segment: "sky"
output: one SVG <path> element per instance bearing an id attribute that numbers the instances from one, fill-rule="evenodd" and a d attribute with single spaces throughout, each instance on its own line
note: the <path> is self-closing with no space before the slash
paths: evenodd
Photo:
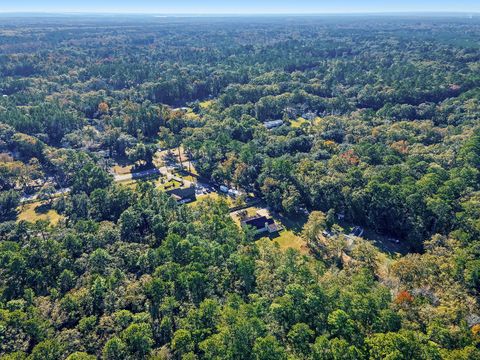
<path id="1" fill-rule="evenodd" d="M 379 13 L 402 12 L 456 12 L 475 13 L 480 12 L 480 0 L 404 0 L 400 1 L 382 0 L 133 0 L 6 0 L 0 0 L 0 12 L 61 12 L 116 13 L 147 13 L 170 14 L 287 14 L 353 13 Z"/>

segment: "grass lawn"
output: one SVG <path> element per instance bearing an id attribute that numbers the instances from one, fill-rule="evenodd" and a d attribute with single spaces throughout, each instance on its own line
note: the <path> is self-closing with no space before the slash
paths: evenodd
<path id="1" fill-rule="evenodd" d="M 167 182 L 162 183 L 162 178 L 159 178 L 155 180 L 155 185 L 158 189 L 163 190 L 170 190 L 181 187 L 181 183 L 175 180 L 171 180 Z M 164 181 L 167 179 L 163 178 L 163 182 Z"/>
<path id="2" fill-rule="evenodd" d="M 229 197 L 225 195 L 217 193 L 218 192 L 210 192 L 212 193 L 202 195 L 198 195 L 197 198 L 198 200 L 210 198 L 210 199 L 219 200 L 221 199 L 225 201 L 229 207 L 232 207 L 233 205 L 233 200 Z M 197 202 L 194 202 L 190 204 L 194 204 Z"/>
<path id="3" fill-rule="evenodd" d="M 207 101 L 203 101 L 199 103 L 200 108 L 205 109 L 206 109 L 212 106 L 214 102 L 214 100 L 205 100 Z"/>
<path id="4" fill-rule="evenodd" d="M 277 237 L 270 238 L 279 244 L 280 248 L 285 250 L 291 248 L 298 250 L 301 254 L 308 254 L 309 252 L 306 242 L 299 236 L 297 235 L 291 230 L 284 229 L 279 233 Z"/>
<path id="5" fill-rule="evenodd" d="M 300 117 L 295 120 L 290 120 L 291 126 L 291 127 L 296 128 L 300 127 L 302 124 L 307 122 L 307 120 L 301 117 Z"/>
<path id="6" fill-rule="evenodd" d="M 202 204 L 205 200 L 210 199 L 217 201 L 218 201 L 222 200 L 226 202 L 227 206 L 231 207 L 232 205 L 232 200 L 228 197 L 224 195 L 213 192 L 209 194 L 199 195 L 196 196 L 196 201 L 191 202 L 186 205 L 194 208 L 202 205 Z"/>
<path id="7" fill-rule="evenodd" d="M 123 166 L 117 165 L 113 167 L 113 172 L 118 175 L 122 175 L 129 174 L 132 172 L 133 165 L 129 165 Z"/>
<path id="8" fill-rule="evenodd" d="M 184 116 L 186 119 L 191 120 L 198 120 L 200 119 L 199 115 L 195 113 L 190 109 Z"/>
<path id="9" fill-rule="evenodd" d="M 180 170 L 176 170 L 172 173 L 175 175 L 182 178 L 183 179 L 192 182 L 196 182 L 196 178 L 193 176 L 188 174 L 188 172 Z"/>
<path id="10" fill-rule="evenodd" d="M 127 180 L 122 181 L 115 183 L 119 185 L 125 186 L 132 189 L 136 189 L 138 180 L 127 179 Z"/>
<path id="11" fill-rule="evenodd" d="M 284 230 L 280 231 L 277 237 L 273 237 L 272 240 L 278 243 L 282 249 L 292 248 L 297 250 L 303 254 L 308 254 L 309 250 L 307 245 L 305 241 L 299 235 L 303 228 L 303 226 L 308 219 L 305 215 L 289 216 L 288 217 L 274 214 L 271 215 L 276 221 L 284 226 Z"/>
<path id="12" fill-rule="evenodd" d="M 50 206 L 46 204 L 46 202 L 39 201 L 21 206 L 18 209 L 19 213 L 16 221 L 22 221 L 22 220 L 34 223 L 38 220 L 48 220 L 52 225 L 56 225 L 63 217 L 54 210 L 50 208 Z"/>

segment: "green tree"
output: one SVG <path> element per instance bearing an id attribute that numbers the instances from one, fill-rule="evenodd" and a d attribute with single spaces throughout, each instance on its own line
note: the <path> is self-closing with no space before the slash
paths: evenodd
<path id="1" fill-rule="evenodd" d="M 288 340 L 291 346 L 294 350 L 296 354 L 306 356 L 310 353 L 310 343 L 313 341 L 315 333 L 314 331 L 310 329 L 308 325 L 304 323 L 298 323 L 293 325 L 287 335 Z"/>
<path id="2" fill-rule="evenodd" d="M 153 342 L 151 329 L 149 325 L 145 323 L 138 324 L 133 324 L 123 331 L 121 337 L 125 344 L 125 347 L 128 353 L 138 359 L 146 359 L 150 352 Z"/>
<path id="3" fill-rule="evenodd" d="M 116 337 L 113 337 L 107 341 L 104 347 L 102 352 L 104 360 L 124 360 L 128 358 L 126 351 L 126 346 L 124 342 L 120 338 Z"/>
<path id="4" fill-rule="evenodd" d="M 65 359 L 68 360 L 93 360 L 97 359 L 97 357 L 93 355 L 90 355 L 84 352 L 76 352 L 71 354 Z"/>
<path id="5" fill-rule="evenodd" d="M 0 219 L 9 219 L 13 217 L 16 213 L 16 209 L 20 202 L 20 197 L 17 192 L 13 190 L 8 191 L 0 192 Z"/>
<path id="6" fill-rule="evenodd" d="M 194 343 L 190 332 L 184 329 L 179 329 L 174 333 L 173 338 L 171 342 L 171 347 L 175 354 L 178 359 L 182 359 L 184 355 L 194 350 Z"/>
<path id="7" fill-rule="evenodd" d="M 253 349 L 253 355 L 256 360 L 286 360 L 287 356 L 285 350 L 277 340 L 272 336 L 270 335 L 265 337 L 260 337 L 256 339 Z"/>
<path id="8" fill-rule="evenodd" d="M 48 339 L 41 342 L 34 347 L 30 356 L 29 355 L 29 360 L 57 360 L 61 357 L 62 351 L 62 347 L 56 340 Z"/>
<path id="9" fill-rule="evenodd" d="M 73 194 L 84 192 L 88 194 L 92 193 L 95 189 L 104 188 L 108 187 L 112 182 L 111 176 L 99 167 L 91 163 L 87 163 L 80 171 L 78 171 L 73 180 L 72 191 Z"/>

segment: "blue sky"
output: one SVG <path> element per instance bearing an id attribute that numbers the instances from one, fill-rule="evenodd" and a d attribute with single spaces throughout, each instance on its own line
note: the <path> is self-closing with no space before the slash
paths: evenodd
<path id="1" fill-rule="evenodd" d="M 0 0 L 0 12 L 93 12 L 124 13 L 179 13 L 198 14 L 215 13 L 219 14 L 230 13 L 349 13 L 374 12 L 480 12 L 480 0 L 405 0 L 401 1 L 379 0 L 175 0 L 136 0 L 132 1 L 118 0 Z"/>

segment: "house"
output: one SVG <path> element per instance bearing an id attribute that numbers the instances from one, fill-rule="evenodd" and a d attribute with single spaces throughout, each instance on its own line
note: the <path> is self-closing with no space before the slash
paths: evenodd
<path id="1" fill-rule="evenodd" d="M 264 123 L 264 126 L 268 129 L 270 129 L 278 127 L 282 125 L 283 124 L 283 120 L 275 120 L 271 121 L 268 121 Z"/>
<path id="2" fill-rule="evenodd" d="M 172 196 L 177 202 L 177 203 L 182 204 L 194 201 L 196 200 L 195 188 L 196 187 L 193 186 L 186 188 L 178 188 L 166 191 L 167 194 Z"/>
<path id="3" fill-rule="evenodd" d="M 282 227 L 275 223 L 274 219 L 264 216 L 257 216 L 259 215 L 253 217 L 247 218 L 241 221 L 242 227 L 247 226 L 251 227 L 255 230 L 257 234 L 265 232 L 272 233 L 278 232 Z"/>
<path id="4" fill-rule="evenodd" d="M 240 195 L 240 192 L 238 190 L 232 189 L 228 189 L 228 195 L 232 197 L 236 197 Z"/>
<path id="5" fill-rule="evenodd" d="M 173 112 L 177 112 L 179 113 L 186 114 L 189 110 L 189 108 L 187 107 L 178 107 L 180 108 L 176 108 L 172 109 Z"/>
<path id="6" fill-rule="evenodd" d="M 302 117 L 307 120 L 311 121 L 315 119 L 317 115 L 315 112 L 310 111 L 308 112 L 303 114 Z"/>

